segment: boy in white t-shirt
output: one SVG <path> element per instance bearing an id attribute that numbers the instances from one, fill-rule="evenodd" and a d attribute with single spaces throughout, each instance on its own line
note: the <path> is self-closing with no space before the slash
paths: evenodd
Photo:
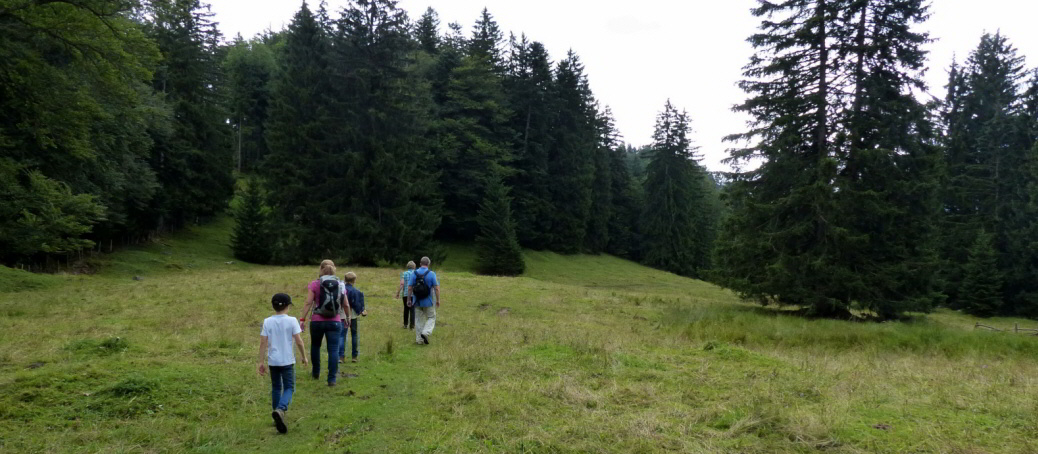
<path id="1" fill-rule="evenodd" d="M 262 377 L 266 372 L 265 357 L 270 370 L 272 385 L 272 402 L 273 408 L 272 417 L 279 433 L 288 432 L 284 421 L 284 413 L 291 401 L 294 388 L 294 369 L 295 359 L 292 349 L 293 340 L 298 348 L 304 365 L 308 363 L 300 333 L 302 332 L 298 320 L 294 317 L 287 315 L 288 308 L 292 303 L 289 294 L 279 293 L 272 296 L 272 305 L 276 314 L 264 320 L 261 334 L 260 349 L 257 370 Z"/>

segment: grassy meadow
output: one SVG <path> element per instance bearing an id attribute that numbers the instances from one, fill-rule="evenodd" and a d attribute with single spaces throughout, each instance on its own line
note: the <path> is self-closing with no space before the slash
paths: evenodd
<path id="1" fill-rule="evenodd" d="M 441 280 L 443 300 L 430 346 L 415 345 L 413 332 L 401 328 L 400 301 L 394 298 L 399 269 L 338 267 L 358 272 L 358 287 L 366 293 L 369 316 L 360 320 L 361 362 L 340 367 L 339 387 L 328 388 L 297 363 L 297 391 L 287 415 L 288 434 L 276 434 L 270 419 L 269 379 L 255 373 L 260 328 L 273 293 L 288 292 L 297 302 L 291 314 L 301 312 L 304 286 L 317 272 L 312 267 L 261 267 L 235 261 L 226 245 L 230 221 L 184 231 L 155 244 L 109 255 L 95 275 L 34 275 L 0 267 L 0 452 L 474 452 L 909 453 L 1038 453 L 1038 337 L 973 330 L 976 319 L 945 310 L 906 322 L 864 323 L 805 319 L 743 303 L 725 290 L 607 256 L 564 256 L 543 252 L 527 252 L 527 274 L 517 278 L 482 277 L 470 273 L 473 252 L 454 246 L 446 263 L 434 264 Z M 1005 327 L 1036 327 L 1036 322 L 997 318 L 984 323 Z"/>

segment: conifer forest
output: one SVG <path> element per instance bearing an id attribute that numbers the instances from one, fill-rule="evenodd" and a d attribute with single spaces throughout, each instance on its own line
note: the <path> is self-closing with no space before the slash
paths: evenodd
<path id="1" fill-rule="evenodd" d="M 733 108 L 751 120 L 742 131 L 731 131 L 727 172 L 710 171 L 703 165 L 693 128 L 697 107 L 660 104 L 651 143 L 629 144 L 617 129 L 607 100 L 596 97 L 578 51 L 552 56 L 535 37 L 503 31 L 490 10 L 474 11 L 471 24 L 443 23 L 432 7 L 415 18 L 391 0 L 352 0 L 341 10 L 303 1 L 286 27 L 250 37 L 223 35 L 207 5 L 197 0 L 0 0 L 0 264 L 43 272 L 72 267 L 79 261 L 230 213 L 236 222 L 231 246 L 240 261 L 281 265 L 315 264 L 326 257 L 363 266 L 405 263 L 422 255 L 442 259 L 449 243 L 475 243 L 480 273 L 522 275 L 524 249 L 573 254 L 608 254 L 674 273 L 717 283 L 764 305 L 797 306 L 812 316 L 843 318 L 861 312 L 884 320 L 945 306 L 981 316 L 1009 315 L 1038 318 L 1038 72 L 1015 48 L 1011 37 L 992 31 L 953 61 L 931 61 L 924 48 L 931 38 L 923 29 L 930 13 L 925 0 L 761 0 L 751 12 L 759 21 L 739 84 L 746 98 Z M 945 87 L 926 87 L 921 76 L 926 67 L 949 74 Z"/>

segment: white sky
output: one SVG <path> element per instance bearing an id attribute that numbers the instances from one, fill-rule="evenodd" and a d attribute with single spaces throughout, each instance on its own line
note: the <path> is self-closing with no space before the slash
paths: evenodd
<path id="1" fill-rule="evenodd" d="M 442 28 L 452 21 L 461 23 L 467 35 L 484 6 L 488 8 L 504 32 L 526 33 L 529 38 L 544 43 L 555 62 L 571 48 L 576 51 L 584 63 L 591 87 L 600 103 L 611 107 L 624 140 L 637 146 L 650 143 L 655 117 L 668 99 L 691 114 L 695 142 L 700 146 L 704 165 L 713 170 L 727 169 L 720 161 L 727 156 L 723 136 L 744 130 L 745 118 L 730 109 L 746 97 L 735 85 L 753 50 L 744 40 L 757 29 L 758 22 L 749 12 L 756 0 L 640 0 L 635 2 L 604 0 L 400 0 L 398 4 L 415 20 L 430 5 L 439 13 Z M 1033 25 L 1038 3 L 1028 0 L 932 0 L 930 20 L 923 26 L 937 41 L 930 45 L 929 70 L 926 77 L 931 95 L 943 97 L 949 62 L 955 54 L 960 62 L 976 47 L 982 32 L 1001 30 L 1017 48 L 1020 55 L 1033 57 L 1026 65 L 1033 68 L 1038 60 L 1038 27 Z M 238 33 L 248 38 L 268 28 L 279 30 L 287 24 L 302 2 L 290 0 L 210 0 L 221 30 L 229 40 Z M 335 15 L 346 0 L 328 0 L 329 8 Z M 317 1 L 308 2 L 316 10 Z"/>

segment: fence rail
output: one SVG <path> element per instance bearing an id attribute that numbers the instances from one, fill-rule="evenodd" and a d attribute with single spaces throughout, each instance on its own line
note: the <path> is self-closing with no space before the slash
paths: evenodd
<path id="1" fill-rule="evenodd" d="M 1015 323 L 1012 329 L 1008 328 L 1004 329 L 982 324 L 978 322 L 974 327 L 975 329 L 982 328 L 994 331 L 1005 332 L 1023 333 L 1027 333 L 1038 336 L 1038 329 L 1024 328 L 1020 328 L 1018 323 Z"/>

